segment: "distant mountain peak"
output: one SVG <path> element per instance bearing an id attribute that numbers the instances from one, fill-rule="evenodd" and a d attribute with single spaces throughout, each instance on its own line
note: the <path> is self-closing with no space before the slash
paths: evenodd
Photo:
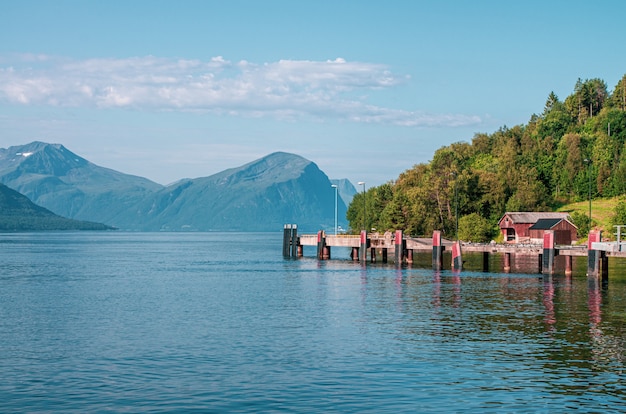
<path id="1" fill-rule="evenodd" d="M 37 141 L 35 141 L 25 145 L 9 147 L 7 150 L 0 150 L 0 161 L 4 161 L 9 168 L 18 167 L 21 173 L 48 174 L 46 175 L 62 176 L 67 174 L 70 170 L 87 165 L 89 162 L 83 158 L 73 153 L 60 144 L 49 144 Z"/>

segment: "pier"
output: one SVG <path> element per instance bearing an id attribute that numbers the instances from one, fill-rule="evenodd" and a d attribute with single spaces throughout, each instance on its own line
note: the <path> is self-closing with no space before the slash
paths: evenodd
<path id="1" fill-rule="evenodd" d="M 389 254 L 393 254 L 393 260 L 396 265 L 413 264 L 413 253 L 432 253 L 432 265 L 435 270 L 443 270 L 443 252 L 448 249 L 452 252 L 451 269 L 462 270 L 462 252 L 483 253 L 483 272 L 488 270 L 489 254 L 502 254 L 504 259 L 503 272 L 510 273 L 512 257 L 519 255 L 535 257 L 539 272 L 545 274 L 553 274 L 555 270 L 554 262 L 556 257 L 561 256 L 565 258 L 565 275 L 572 275 L 572 257 L 587 257 L 587 275 L 591 277 L 608 277 L 608 257 L 626 258 L 626 243 L 621 240 L 621 226 L 618 225 L 617 242 L 602 242 L 602 231 L 590 231 L 587 245 L 556 245 L 553 230 L 547 230 L 544 235 L 543 244 L 489 244 L 467 243 L 443 239 L 440 231 L 434 231 L 432 238 L 417 238 L 404 235 L 402 229 L 382 234 L 362 232 L 357 235 L 331 235 L 322 230 L 315 234 L 297 234 L 297 226 L 289 224 L 284 227 L 283 256 L 295 258 L 304 256 L 304 246 L 316 246 L 316 257 L 320 260 L 330 260 L 333 247 L 351 248 L 351 259 L 366 264 L 369 256 L 369 262 L 375 263 L 380 259 L 384 263 L 389 262 Z"/>

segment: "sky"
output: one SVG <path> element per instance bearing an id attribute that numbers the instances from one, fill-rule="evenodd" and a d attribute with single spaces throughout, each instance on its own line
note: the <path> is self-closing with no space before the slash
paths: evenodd
<path id="1" fill-rule="evenodd" d="M 162 1 L 158 0 L 56 1 L 0 0 L 0 148 L 40 141 L 59 144 L 98 165 L 168 184 L 183 178 L 204 177 L 254 161 L 276 151 L 295 153 L 313 162 L 332 179 L 345 178 L 374 187 L 394 180 L 405 170 L 430 161 L 437 149 L 458 141 L 470 142 L 476 133 L 492 133 L 502 127 L 526 124 L 533 113 L 540 114 L 551 91 L 564 101 L 579 79 L 602 78 L 611 92 L 626 71 L 626 32 L 623 25 L 626 1 L 575 1 L 438 1 L 296 0 Z"/>

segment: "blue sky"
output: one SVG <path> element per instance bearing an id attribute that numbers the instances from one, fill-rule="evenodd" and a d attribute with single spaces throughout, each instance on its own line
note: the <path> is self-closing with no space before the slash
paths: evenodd
<path id="1" fill-rule="evenodd" d="M 551 90 L 562 99 L 571 94 L 577 79 L 602 78 L 611 92 L 626 70 L 626 31 L 623 26 L 626 2 L 620 1 L 339 1 L 183 1 L 56 1 L 0 0 L 0 148 L 38 140 L 62 145 L 97 164 L 166 184 L 185 177 L 202 177 L 255 160 L 274 151 L 293 152 L 314 162 L 331 177 L 365 182 L 368 187 L 396 179 L 400 173 L 419 163 L 428 162 L 438 148 L 459 141 L 470 141 L 476 132 L 493 132 L 500 127 L 526 123 L 533 113 L 540 113 Z"/>

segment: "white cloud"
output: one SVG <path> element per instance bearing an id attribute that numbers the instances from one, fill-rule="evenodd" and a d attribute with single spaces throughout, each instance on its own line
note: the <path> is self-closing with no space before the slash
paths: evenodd
<path id="1" fill-rule="evenodd" d="M 426 114 L 414 111 L 381 107 L 367 102 L 366 98 L 353 98 L 368 91 L 393 88 L 406 81 L 405 77 L 397 77 L 385 65 L 347 61 L 341 58 L 325 61 L 288 60 L 259 64 L 243 61 L 235 63 L 218 56 L 207 61 L 166 59 L 152 56 L 117 59 L 99 59 L 73 60 L 44 56 L 26 55 L 13 62 L 14 66 L 0 66 L 0 100 L 21 105 L 38 104 L 72 107 L 96 107 L 100 108 L 125 107 L 149 110 L 168 110 L 210 112 L 259 117 L 270 116 L 280 118 L 296 119 L 300 117 L 336 118 L 350 121 L 408 126 L 459 126 L 476 124 L 481 121 L 478 116 L 447 114 Z"/>

